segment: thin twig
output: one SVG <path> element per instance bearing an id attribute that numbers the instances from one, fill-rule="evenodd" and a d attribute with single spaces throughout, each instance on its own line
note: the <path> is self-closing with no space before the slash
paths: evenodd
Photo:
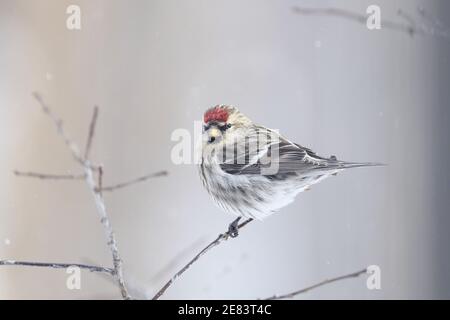
<path id="1" fill-rule="evenodd" d="M 101 195 L 97 191 L 97 187 L 94 180 L 93 167 L 89 161 L 81 157 L 78 146 L 67 136 L 64 130 L 61 119 L 56 116 L 46 104 L 38 93 L 33 93 L 34 96 L 40 105 L 45 114 L 51 118 L 55 125 L 58 133 L 63 139 L 65 143 L 69 148 L 75 160 L 83 167 L 85 174 L 85 180 L 90 190 L 95 202 L 99 216 L 105 232 L 108 246 L 111 252 L 114 269 L 114 276 L 120 289 L 121 294 L 124 299 L 130 299 L 123 276 L 122 263 L 114 234 L 109 217 L 107 213 L 105 204 Z M 93 136 L 94 129 L 91 130 Z M 90 123 L 96 123 L 94 120 Z M 96 117 L 95 112 L 94 115 Z"/>
<path id="2" fill-rule="evenodd" d="M 103 175 L 104 171 L 103 170 L 103 166 L 100 165 L 98 169 L 98 181 L 96 190 L 102 197 L 103 181 Z"/>
<path id="3" fill-rule="evenodd" d="M 150 174 L 124 182 L 109 186 L 103 187 L 103 180 L 104 170 L 102 165 L 92 166 L 91 164 L 91 169 L 98 172 L 98 184 L 96 187 L 96 192 L 112 192 L 116 190 L 128 187 L 139 183 L 144 182 L 152 178 L 160 177 L 169 175 L 167 171 L 162 171 Z M 35 178 L 45 180 L 85 180 L 87 175 L 83 174 L 50 174 L 35 172 L 26 172 L 15 170 L 13 173 L 17 176 L 22 177 Z"/>
<path id="4" fill-rule="evenodd" d="M 122 263 L 116 241 L 114 232 L 111 225 L 110 220 L 107 213 L 105 204 L 102 197 L 100 193 L 96 191 L 96 187 L 93 175 L 93 172 L 90 166 L 85 166 L 86 180 L 92 195 L 97 208 L 97 211 L 100 217 L 100 221 L 103 226 L 108 241 L 107 243 L 111 252 L 113 260 L 113 264 L 115 272 L 114 275 L 119 286 L 121 294 L 124 299 L 129 299 L 131 298 L 126 287 L 123 275 Z"/>
<path id="5" fill-rule="evenodd" d="M 149 179 L 159 177 L 165 176 L 169 173 L 166 171 L 161 171 L 159 172 L 153 173 L 128 181 L 109 186 L 103 187 L 99 189 L 97 189 L 97 191 L 110 192 L 133 185 L 139 183 L 143 182 Z"/>
<path id="6" fill-rule="evenodd" d="M 20 266 L 52 268 L 57 269 L 66 269 L 69 267 L 77 267 L 81 269 L 89 270 L 91 272 L 105 273 L 110 275 L 114 275 L 114 270 L 111 268 L 76 263 L 65 263 L 31 262 L 26 261 L 4 260 L 0 260 L 0 266 Z"/>
<path id="7" fill-rule="evenodd" d="M 57 129 L 57 133 L 61 136 L 64 142 L 71 152 L 72 155 L 77 162 L 84 166 L 85 165 L 84 160 L 81 156 L 78 146 L 67 136 L 64 130 L 63 125 L 63 121 L 53 113 L 43 100 L 40 94 L 34 91 L 33 95 L 34 97 L 40 105 L 43 111 L 52 121 Z"/>
<path id="8" fill-rule="evenodd" d="M 211 249 L 217 246 L 230 237 L 229 231 L 218 235 L 216 239 L 209 244 L 192 258 L 187 264 L 183 267 L 168 281 L 166 283 L 156 294 L 151 300 L 158 300 L 175 281 L 186 271 L 198 260 Z M 239 230 L 244 227 L 254 219 L 249 218 L 237 226 Z"/>
<path id="9" fill-rule="evenodd" d="M 85 179 L 85 175 L 83 174 L 76 175 L 68 174 L 48 174 L 33 172 L 24 172 L 16 170 L 15 169 L 14 173 L 16 176 L 32 178 L 36 178 L 46 180 L 81 180 Z"/>
<path id="10" fill-rule="evenodd" d="M 88 159 L 92 144 L 93 139 L 95 132 L 96 124 L 98 116 L 99 109 L 97 105 L 96 107 L 95 105 L 91 121 L 90 123 L 88 136 L 85 150 L 84 159 Z"/>
<path id="11" fill-rule="evenodd" d="M 322 286 L 343 280 L 352 278 L 356 278 L 362 275 L 363 274 L 367 273 L 367 269 L 364 269 L 348 274 L 329 279 L 327 279 L 318 283 L 302 289 L 289 293 L 281 295 L 275 295 L 265 299 L 263 300 L 278 300 L 282 299 L 293 298 L 298 295 L 309 291 Z"/>
<path id="12" fill-rule="evenodd" d="M 348 10 L 337 8 L 307 8 L 295 6 L 292 9 L 295 13 L 305 15 L 333 16 L 340 17 L 360 23 L 365 24 L 367 20 L 367 16 L 359 13 Z M 407 19 L 407 24 L 402 23 L 385 19 L 382 20 L 382 28 L 389 29 L 406 33 L 412 36 L 416 34 L 424 35 L 426 32 L 424 29 L 416 27 L 415 22 L 412 18 Z M 401 14 L 405 19 L 404 12 L 399 9 L 399 15 Z"/>

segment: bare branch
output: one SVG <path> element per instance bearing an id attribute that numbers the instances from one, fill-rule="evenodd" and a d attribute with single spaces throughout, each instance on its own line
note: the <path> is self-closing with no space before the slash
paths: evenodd
<path id="1" fill-rule="evenodd" d="M 340 17 L 360 23 L 365 24 L 367 20 L 367 16 L 359 13 L 348 10 L 337 8 L 305 8 L 295 6 L 297 7 L 293 7 L 293 11 L 298 14 L 307 15 L 312 15 L 333 16 Z M 423 31 L 416 29 L 414 25 L 410 24 L 405 24 L 383 19 L 383 26 L 385 28 L 402 32 L 412 35 L 422 33 Z"/>
<path id="2" fill-rule="evenodd" d="M 85 173 L 84 177 L 94 199 L 100 219 L 100 221 L 103 226 L 106 236 L 108 246 L 111 252 L 114 269 L 114 276 L 120 289 L 121 294 L 124 299 L 129 299 L 131 298 L 127 290 L 123 276 L 122 263 L 114 234 L 106 208 L 104 201 L 100 193 L 97 192 L 97 187 L 94 180 L 93 167 L 89 161 L 81 157 L 78 146 L 67 136 L 64 130 L 61 119 L 58 118 L 51 110 L 38 93 L 33 93 L 34 96 L 40 105 L 45 114 L 49 116 L 53 121 L 58 133 L 63 139 L 66 145 L 70 150 L 75 160 L 82 166 Z M 92 121 L 92 126 L 95 126 L 95 121 Z M 93 129 L 92 130 L 92 137 L 93 135 Z"/>
<path id="3" fill-rule="evenodd" d="M 336 8 L 307 8 L 295 6 L 291 9 L 296 13 L 304 15 L 312 15 L 335 16 L 339 16 L 351 20 L 362 23 L 366 22 L 366 16 L 357 13 L 342 9 Z"/>
<path id="4" fill-rule="evenodd" d="M 333 16 L 340 17 L 360 23 L 365 24 L 367 20 L 367 16 L 359 13 L 348 10 L 337 8 L 306 8 L 295 6 L 297 7 L 293 7 L 293 11 L 298 14 L 306 15 L 310 15 Z M 383 27 L 394 30 L 406 33 L 413 35 L 417 33 L 422 33 L 422 31 L 416 29 L 414 25 L 410 24 L 405 24 L 383 19 Z"/>
<path id="5" fill-rule="evenodd" d="M 98 190 L 96 191 L 110 192 L 133 185 L 139 183 L 146 181 L 149 179 L 168 175 L 168 171 L 162 171 L 154 173 L 153 173 L 128 181 L 116 184 L 117 185 L 108 186 L 96 189 Z"/>
<path id="6" fill-rule="evenodd" d="M 162 171 L 150 174 L 124 182 L 109 186 L 103 187 L 103 179 L 104 171 L 102 165 L 92 166 L 91 164 L 91 169 L 98 172 L 98 185 L 95 190 L 98 192 L 112 192 L 118 189 L 125 188 L 132 185 L 147 181 L 152 178 L 160 177 L 169 175 L 167 171 Z M 23 177 L 34 178 L 45 180 L 82 180 L 86 179 L 86 174 L 80 174 L 76 175 L 72 174 L 50 174 L 35 172 L 26 172 L 15 170 L 13 173 L 17 176 Z"/>
<path id="7" fill-rule="evenodd" d="M 62 120 L 53 113 L 49 107 L 43 100 L 40 94 L 34 91 L 33 95 L 34 97 L 40 105 L 43 111 L 53 122 L 57 130 L 58 135 L 60 135 L 64 142 L 71 152 L 74 159 L 79 163 L 84 166 L 85 165 L 84 160 L 81 156 L 78 146 L 68 137 L 64 130 Z"/>
<path id="8" fill-rule="evenodd" d="M 113 258 L 114 274 L 118 284 L 121 291 L 122 297 L 125 299 L 129 299 L 131 298 L 127 290 L 123 276 L 122 262 L 117 245 L 114 232 L 112 228 L 103 198 L 101 194 L 97 192 L 92 170 L 90 166 L 85 166 L 86 180 L 96 205 L 98 213 L 100 217 L 100 221 L 103 226 L 108 241 L 107 243 L 110 249 Z"/>
<path id="9" fill-rule="evenodd" d="M 214 240 L 198 253 L 183 267 L 163 286 L 156 294 L 151 300 L 158 300 L 175 281 L 186 271 L 198 260 L 211 249 L 217 246 L 228 239 L 230 235 L 229 231 L 218 235 L 216 239 Z M 238 225 L 239 230 L 244 227 L 254 219 L 250 218 Z"/>
<path id="10" fill-rule="evenodd" d="M 38 267 L 47 268 L 62 269 L 66 269 L 73 266 L 90 271 L 90 272 L 105 273 L 110 275 L 114 275 L 114 269 L 100 266 L 96 266 L 76 263 L 60 263 L 44 262 L 46 263 L 38 262 L 18 261 L 12 260 L 0 260 L 0 266 L 19 266 Z"/>
<path id="11" fill-rule="evenodd" d="M 104 171 L 103 170 L 103 166 L 99 166 L 98 171 L 98 184 L 97 182 L 96 192 L 98 192 L 102 197 L 103 180 L 103 175 Z"/>
<path id="12" fill-rule="evenodd" d="M 362 275 L 367 273 L 367 269 L 363 269 L 358 271 L 348 274 L 325 280 L 313 285 L 293 292 L 281 295 L 275 295 L 265 299 L 263 300 L 278 300 L 282 299 L 293 298 L 298 295 L 304 293 L 322 286 L 343 280 L 352 278 L 356 278 Z"/>
<path id="13" fill-rule="evenodd" d="M 124 299 L 131 299 L 126 286 L 123 276 L 122 260 L 121 260 L 116 240 L 102 195 L 102 190 L 111 191 L 126 187 L 130 185 L 144 181 L 151 178 L 166 175 L 165 171 L 160 172 L 145 176 L 109 187 L 103 188 L 103 167 L 92 165 L 88 159 L 93 140 L 95 133 L 95 128 L 99 111 L 95 106 L 89 130 L 84 157 L 82 157 L 78 147 L 69 137 L 66 133 L 64 129 L 62 120 L 55 114 L 51 110 L 38 93 L 33 93 L 33 95 L 41 107 L 44 113 L 51 119 L 55 126 L 57 133 L 62 139 L 72 154 L 74 160 L 82 166 L 85 174 L 75 175 L 66 174 L 68 175 L 47 174 L 32 172 L 13 171 L 18 176 L 54 180 L 79 180 L 84 179 L 88 186 L 94 199 L 99 217 L 107 238 L 107 244 L 111 252 L 113 263 L 113 268 L 98 267 L 81 264 L 55 263 L 45 263 L 7 260 L 0 260 L 0 265 L 10 265 L 39 267 L 58 268 L 65 268 L 73 265 L 96 272 L 104 272 L 114 277 L 120 289 L 121 294 Z M 96 185 L 94 178 L 94 171 L 98 172 L 98 184 Z"/>
<path id="14" fill-rule="evenodd" d="M 98 106 L 95 106 L 94 109 L 90 125 L 89 130 L 88 137 L 85 150 L 84 159 L 88 159 L 91 148 L 92 142 L 94 137 L 96 124 L 98 116 L 99 109 Z"/>
<path id="15" fill-rule="evenodd" d="M 44 180 L 81 180 L 85 179 L 85 175 L 83 174 L 76 175 L 66 174 L 60 174 L 62 175 L 54 174 L 48 174 L 33 172 L 24 172 L 15 170 L 14 173 L 17 176 L 23 177 L 36 178 Z"/>
<path id="16" fill-rule="evenodd" d="M 382 24 L 383 28 L 397 31 L 405 33 L 411 36 L 418 35 L 426 35 L 439 36 L 448 39 L 450 38 L 450 31 L 443 26 L 439 21 L 435 19 L 431 22 L 435 25 L 428 27 L 423 24 L 418 25 L 415 19 L 404 11 L 400 9 L 397 13 L 406 23 L 383 19 Z M 330 16 L 340 17 L 349 20 L 357 22 L 365 25 L 367 20 L 367 16 L 358 12 L 354 12 L 349 10 L 337 8 L 307 8 L 296 6 L 291 9 L 296 13 L 303 15 Z M 424 9 L 418 9 L 420 16 L 424 19 L 428 17 L 424 11 Z"/>

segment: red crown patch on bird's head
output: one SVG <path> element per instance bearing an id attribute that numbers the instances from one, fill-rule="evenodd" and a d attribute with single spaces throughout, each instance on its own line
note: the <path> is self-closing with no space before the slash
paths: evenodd
<path id="1" fill-rule="evenodd" d="M 204 115 L 204 123 L 208 123 L 212 121 L 219 122 L 225 122 L 228 120 L 229 114 L 226 108 L 225 108 L 221 106 L 216 106 L 206 111 Z"/>

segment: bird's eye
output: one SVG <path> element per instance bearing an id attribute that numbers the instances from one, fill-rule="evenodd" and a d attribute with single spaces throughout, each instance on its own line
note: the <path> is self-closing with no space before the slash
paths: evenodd
<path id="1" fill-rule="evenodd" d="M 230 124 L 225 124 L 221 126 L 218 128 L 222 131 L 225 131 L 230 128 L 231 128 L 232 125 Z"/>

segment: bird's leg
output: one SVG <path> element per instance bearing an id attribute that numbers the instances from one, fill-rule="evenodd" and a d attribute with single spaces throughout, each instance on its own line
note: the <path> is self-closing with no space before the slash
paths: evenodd
<path id="1" fill-rule="evenodd" d="M 228 233 L 232 238 L 233 238 L 237 237 L 239 233 L 238 232 L 239 228 L 238 228 L 241 217 L 236 218 L 233 222 L 229 224 Z"/>

